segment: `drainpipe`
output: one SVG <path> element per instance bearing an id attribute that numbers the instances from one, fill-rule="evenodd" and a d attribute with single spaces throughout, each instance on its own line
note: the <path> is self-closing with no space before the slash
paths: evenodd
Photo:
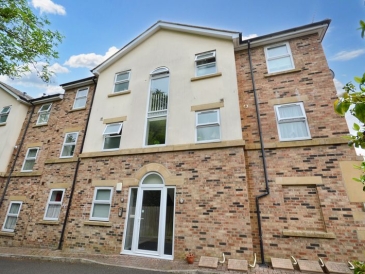
<path id="1" fill-rule="evenodd" d="M 63 224 L 63 225 L 60 238 L 58 247 L 57 249 L 61 251 L 62 247 L 64 240 L 64 235 L 67 223 L 69 216 L 71 205 L 75 189 L 76 181 L 78 173 L 79 166 L 81 161 L 79 156 L 76 165 L 75 171 L 72 184 L 71 191 L 65 217 Z M 79 154 L 81 154 L 83 150 L 85 140 L 88 126 L 92 107 L 93 105 L 94 98 L 96 91 L 97 84 L 96 77 L 92 79 L 94 83 L 94 90 L 91 101 L 86 123 L 85 128 L 84 134 L 81 145 L 80 152 Z"/>
<path id="2" fill-rule="evenodd" d="M 255 104 L 257 120 L 260 142 L 262 158 L 263 170 L 264 168 L 265 188 L 264 193 L 256 196 L 255 198 L 257 214 L 258 225 L 259 233 L 260 246 L 261 260 L 261 264 L 265 266 L 264 251 L 262 235 L 261 219 L 260 212 L 260 207 L 259 200 L 264 197 L 268 195 L 269 195 L 270 192 L 268 182 L 268 177 L 266 163 L 266 159 L 264 147 L 264 144 L 262 136 L 262 131 L 260 119 L 259 107 L 257 95 L 254 78 L 252 63 L 250 46 L 250 42 L 249 40 L 247 41 L 248 47 L 248 53 L 249 59 L 250 69 L 252 84 L 254 95 Z"/>
<path id="3" fill-rule="evenodd" d="M 32 102 L 27 100 L 32 106 L 32 108 L 27 124 L 24 132 L 20 143 L 18 149 L 17 147 L 17 152 L 13 162 L 12 165 L 11 169 L 7 178 L 7 180 L 5 186 L 4 191 L 1 198 L 0 203 L 0 209 L 1 207 L 6 194 L 7 189 L 11 179 L 11 176 L 14 170 L 15 166 L 17 160 L 23 144 L 24 142 L 25 136 L 29 127 L 31 120 L 32 116 L 34 113 L 35 106 Z"/>

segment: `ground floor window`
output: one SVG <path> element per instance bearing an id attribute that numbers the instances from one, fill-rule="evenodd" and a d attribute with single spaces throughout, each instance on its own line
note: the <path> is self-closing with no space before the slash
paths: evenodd
<path id="1" fill-rule="evenodd" d="M 12 201 L 9 206 L 5 220 L 5 221 L 2 228 L 3 231 L 11 232 L 15 232 L 14 231 L 19 214 L 22 204 L 22 202 L 14 201 Z"/>

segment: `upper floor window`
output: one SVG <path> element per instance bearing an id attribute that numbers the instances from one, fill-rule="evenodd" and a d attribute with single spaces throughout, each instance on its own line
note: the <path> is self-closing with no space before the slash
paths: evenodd
<path id="1" fill-rule="evenodd" d="M 299 102 L 299 103 L 286 104 L 282 105 L 276 105 L 275 109 L 277 120 L 277 125 L 279 134 L 279 138 L 281 141 L 302 140 L 311 138 L 307 121 L 307 119 L 304 108 L 303 103 Z"/>
<path id="2" fill-rule="evenodd" d="M 146 134 L 146 138 L 145 145 L 161 145 L 165 144 L 166 134 L 167 109 L 168 107 L 169 81 L 169 70 L 165 67 L 161 67 L 154 70 L 151 74 L 151 79 L 149 97 L 149 102 L 147 116 Z"/>
<path id="3" fill-rule="evenodd" d="M 209 52 L 201 53 L 196 55 L 195 57 L 196 69 L 196 76 L 202 76 L 215 73 L 217 72 L 216 65 L 216 53 L 215 51 L 211 51 Z"/>
<path id="4" fill-rule="evenodd" d="M 20 171 L 24 172 L 28 172 L 33 171 L 33 168 L 38 154 L 39 148 L 29 148 L 27 151 L 27 153 L 23 163 L 22 170 Z"/>
<path id="5" fill-rule="evenodd" d="M 78 132 L 73 132 L 71 133 L 67 133 L 64 139 L 60 157 L 62 158 L 73 157 L 77 140 L 78 136 Z"/>
<path id="6" fill-rule="evenodd" d="M 215 110 L 212 110 L 196 112 L 196 141 L 199 142 L 205 142 L 220 141 L 220 126 L 219 109 Z"/>
<path id="7" fill-rule="evenodd" d="M 112 198 L 112 192 L 113 188 L 111 187 L 96 187 L 95 190 L 92 205 L 90 217 L 90 220 L 107 221 L 109 221 L 110 210 L 111 206 Z"/>
<path id="8" fill-rule="evenodd" d="M 52 104 L 53 103 L 48 103 L 43 105 L 42 105 L 38 112 L 39 113 L 36 125 L 44 124 L 47 124 L 49 117 Z"/>
<path id="9" fill-rule="evenodd" d="M 265 48 L 266 61 L 267 63 L 268 73 L 272 73 L 294 69 L 294 64 L 291 51 L 290 48 L 289 43 L 283 43 L 274 45 Z"/>
<path id="10" fill-rule="evenodd" d="M 120 145 L 122 128 L 123 124 L 124 123 L 114 123 L 112 124 L 107 124 L 105 128 L 103 133 L 104 139 L 103 146 L 103 150 L 112 150 L 119 149 Z"/>
<path id="11" fill-rule="evenodd" d="M 49 196 L 44 217 L 44 220 L 58 220 L 61 209 L 64 193 L 64 189 L 52 189 Z"/>
<path id="12" fill-rule="evenodd" d="M 86 105 L 87 97 L 89 88 L 82 88 L 84 89 L 79 89 L 77 92 L 74 103 L 73 108 L 74 109 L 84 108 Z"/>
<path id="13" fill-rule="evenodd" d="M 127 90 L 128 90 L 129 86 L 130 76 L 130 71 L 125 71 L 127 72 L 123 72 L 116 74 L 115 79 L 114 93 L 121 92 Z"/>
<path id="14" fill-rule="evenodd" d="M 6 121 L 10 112 L 11 107 L 10 106 L 6 106 L 5 108 L 4 106 L 0 113 L 0 124 L 2 124 L 6 123 Z"/>
<path id="15" fill-rule="evenodd" d="M 21 201 L 12 201 L 9 206 L 5 220 L 4 224 L 3 225 L 2 230 L 8 232 L 14 232 L 16 223 L 18 218 L 22 203 Z"/>

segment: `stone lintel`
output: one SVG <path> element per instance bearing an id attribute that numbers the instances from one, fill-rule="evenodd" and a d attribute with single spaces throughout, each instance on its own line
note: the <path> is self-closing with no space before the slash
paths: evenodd
<path id="1" fill-rule="evenodd" d="M 78 161 L 78 157 L 73 157 L 71 158 L 52 158 L 46 159 L 45 164 L 50 164 L 65 163 L 76 162 Z"/>
<path id="2" fill-rule="evenodd" d="M 275 180 L 276 184 L 285 185 L 318 185 L 323 183 L 322 181 L 322 177 L 316 176 L 304 176 L 302 177 L 275 177 L 277 178 Z"/>
<path id="3" fill-rule="evenodd" d="M 224 101 L 220 102 L 206 104 L 198 105 L 191 106 L 191 111 L 200 111 L 213 109 L 217 109 L 223 107 L 224 107 Z"/>
<path id="4" fill-rule="evenodd" d="M 42 225 L 58 225 L 61 223 L 58 221 L 51 221 L 44 220 L 37 222 L 37 224 Z"/>
<path id="5" fill-rule="evenodd" d="M 298 230 L 283 230 L 282 233 L 285 236 L 299 237 L 312 238 L 334 239 L 336 238 L 335 234 L 331 232 L 313 231 L 302 230 L 304 231 Z"/>
<path id="6" fill-rule="evenodd" d="M 112 123 L 123 122 L 127 120 L 127 116 L 123 116 L 119 117 L 109 118 L 103 119 L 103 124 L 108 124 Z"/>
<path id="7" fill-rule="evenodd" d="M 116 186 L 119 181 L 117 180 L 92 180 L 92 186 L 97 187 L 116 187 Z"/>

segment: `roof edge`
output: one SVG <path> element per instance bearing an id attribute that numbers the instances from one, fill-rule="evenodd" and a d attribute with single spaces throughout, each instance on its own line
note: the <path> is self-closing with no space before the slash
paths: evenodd
<path id="1" fill-rule="evenodd" d="M 240 40 L 238 45 L 236 45 L 235 50 L 239 50 L 247 48 L 249 42 L 251 47 L 255 47 L 277 42 L 284 41 L 282 40 L 290 39 L 309 34 L 318 33 L 320 41 L 321 43 L 331 22 L 330 18 L 324 20 L 313 23 L 293 28 L 256 37 L 244 40 Z"/>
<path id="2" fill-rule="evenodd" d="M 164 29 L 171 30 L 180 31 L 214 37 L 225 39 L 231 39 L 233 40 L 241 36 L 240 32 L 224 30 L 217 29 L 183 24 L 164 21 L 158 21 L 138 36 L 132 40 L 119 50 L 107 59 L 90 71 L 95 75 L 99 75 L 101 71 L 102 71 L 111 65 L 134 48 L 146 40 L 160 29 Z"/>

